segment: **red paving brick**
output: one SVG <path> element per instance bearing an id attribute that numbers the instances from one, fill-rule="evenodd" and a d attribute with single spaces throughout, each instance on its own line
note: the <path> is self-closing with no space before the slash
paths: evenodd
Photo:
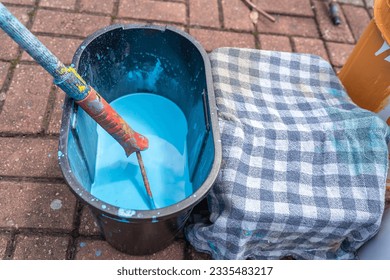
<path id="1" fill-rule="evenodd" d="M 314 54 L 319 56 L 326 60 L 330 61 L 329 60 L 323 41 L 319 39 L 303 38 L 298 37 L 294 37 L 293 40 L 296 52 L 303 53 Z"/>
<path id="2" fill-rule="evenodd" d="M 91 34 L 97 30 L 106 26 L 110 25 L 111 18 L 107 16 L 88 15 L 84 14 L 64 12 L 48 10 L 38 10 L 33 26 L 33 32 L 41 32 L 58 34 L 71 35 L 85 37 Z"/>
<path id="3" fill-rule="evenodd" d="M 197 25 L 215 27 L 220 27 L 218 5 L 217 0 L 199 0 L 195 1 L 190 1 L 190 25 Z"/>
<path id="4" fill-rule="evenodd" d="M 0 59 L 2 59 L 11 60 L 16 58 L 18 54 L 18 47 L 16 43 L 5 33 L 1 30 L 0 31 Z M 32 8 L 18 7 L 8 7 L 11 13 L 15 15 L 15 17 L 19 19 L 22 24 L 26 25 L 29 19 L 29 15 L 28 15 L 32 10 Z"/>
<path id="5" fill-rule="evenodd" d="M 13 258 L 15 260 L 64 260 L 66 257 L 67 248 L 69 243 L 69 237 L 57 236 L 33 235 L 34 236 L 18 235 L 16 237 L 15 246 L 16 246 Z"/>
<path id="6" fill-rule="evenodd" d="M 184 257 L 184 253 L 185 243 L 182 241 L 176 241 L 165 249 L 154 254 L 142 256 L 135 256 L 126 254 L 119 251 L 115 249 L 105 241 L 97 240 L 92 240 L 80 238 L 78 241 L 76 256 L 76 260 L 182 260 Z"/>
<path id="7" fill-rule="evenodd" d="M 252 2 L 261 8 L 270 13 L 278 13 L 294 15 L 309 16 L 313 16 L 314 14 L 311 5 L 310 0 L 280 0 L 274 1 L 254 0 Z"/>
<path id="8" fill-rule="evenodd" d="M 70 64 L 73 58 L 74 53 L 82 42 L 82 40 L 77 39 L 61 38 L 57 37 L 41 36 L 37 36 L 40 41 L 55 55 L 65 64 Z M 23 51 L 22 60 L 33 61 L 33 59 L 25 52 Z"/>
<path id="9" fill-rule="evenodd" d="M 80 11 L 96 12 L 100 13 L 111 14 L 113 10 L 114 2 L 116 1 L 112 0 L 101 1 L 91 0 L 81 0 L 80 5 Z"/>
<path id="10" fill-rule="evenodd" d="M 58 140 L 34 138 L 32 139 L 26 138 L 0 137 L 0 158 L 2 159 L 0 163 L 0 176 L 33 177 L 61 178 L 62 174 L 59 168 L 57 157 L 58 145 Z"/>
<path id="11" fill-rule="evenodd" d="M 101 233 L 95 218 L 92 213 L 89 207 L 85 206 L 82 211 L 81 217 L 80 221 L 79 232 L 82 235 L 100 235 Z"/>
<path id="12" fill-rule="evenodd" d="M 255 48 L 254 36 L 250 34 L 242 33 L 238 33 L 222 31 L 218 31 L 201 29 L 190 29 L 190 34 L 196 38 L 208 52 L 219 47 L 227 47 L 232 46 L 246 48 Z"/>
<path id="13" fill-rule="evenodd" d="M 245 30 L 250 31 L 254 30 L 253 24 L 250 18 L 250 9 L 240 0 L 222 0 L 222 6 L 224 22 L 225 27 L 229 29 Z"/>
<path id="14" fill-rule="evenodd" d="M 4 258 L 5 256 L 6 251 L 8 242 L 9 242 L 9 236 L 0 234 L 0 260 Z"/>
<path id="15" fill-rule="evenodd" d="M 339 67 L 343 66 L 353 49 L 354 45 L 345 44 L 337 43 L 326 43 L 327 47 L 329 51 L 329 55 L 330 61 L 334 66 Z"/>
<path id="16" fill-rule="evenodd" d="M 120 1 L 118 16 L 121 17 L 126 17 L 139 19 L 163 21 L 171 22 L 184 23 L 186 22 L 186 8 L 183 3 L 171 2 L 163 2 L 147 0 L 134 0 L 130 1 Z"/>
<path id="17" fill-rule="evenodd" d="M 70 191 L 67 185 L 63 184 L 40 183 L 34 182 L 28 182 L 4 181 L 0 181 L 0 206 L 2 210 L 0 213 L 0 228 L 34 228 L 71 231 L 73 227 L 73 219 L 76 202 L 76 198 Z"/>
<path id="18" fill-rule="evenodd" d="M 277 16 L 275 23 L 269 21 L 265 19 L 263 20 L 259 20 L 257 25 L 259 33 L 272 33 L 284 35 L 294 35 L 310 37 L 318 38 L 319 35 L 314 18 L 295 17 L 287 16 Z"/>
<path id="19" fill-rule="evenodd" d="M 61 8 L 64 9 L 69 9 L 73 10 L 75 7 L 76 0 L 41 0 L 39 4 L 42 7 Z"/>
<path id="20" fill-rule="evenodd" d="M 329 17 L 327 4 L 323 1 L 314 1 L 314 6 L 316 10 L 316 15 L 319 26 L 322 36 L 325 40 L 341 42 L 348 43 L 354 43 L 355 41 L 349 28 L 344 17 L 343 13 L 340 12 L 341 24 L 337 26 L 333 25 L 333 24 Z"/>
<path id="21" fill-rule="evenodd" d="M 349 25 L 351 28 L 355 40 L 358 40 L 365 29 L 368 25 L 370 21 L 371 20 L 369 15 L 367 12 L 367 10 L 361 7 L 357 7 L 349 5 L 343 5 L 343 10 Z"/>
<path id="22" fill-rule="evenodd" d="M 0 115 L 0 131 L 7 132 L 37 133 L 41 131 L 46 109 L 48 97 L 51 89 L 51 84 L 52 78 L 42 67 L 35 65 L 18 65 L 9 89 L 6 94 L 4 107 Z"/>
<path id="23" fill-rule="evenodd" d="M 9 68 L 10 64 L 5 62 L 0 62 L 0 89 L 1 89 L 3 85 L 7 75 Z"/>
<path id="24" fill-rule="evenodd" d="M 7 6 L 6 4 L 8 3 L 15 4 L 33 5 L 34 5 L 36 1 L 34 0 L 6 0 L 4 1 L 0 1 Z"/>
<path id="25" fill-rule="evenodd" d="M 50 120 L 47 133 L 50 134 L 59 134 L 60 132 L 61 122 L 63 111 L 63 106 L 65 97 L 65 93 L 61 90 L 58 87 L 54 93 L 55 95 L 54 109 L 53 107 L 50 117 Z"/>
<path id="26" fill-rule="evenodd" d="M 262 34 L 264 35 L 259 35 L 259 38 L 261 49 L 265 50 L 280 51 L 291 52 L 292 50 L 289 38 L 285 36 L 273 35 L 266 35 Z"/>
<path id="27" fill-rule="evenodd" d="M 157 22 L 150 21 L 146 21 L 130 19 L 115 19 L 114 22 L 114 24 L 130 24 L 147 25 L 151 25 L 164 26 L 168 26 L 173 27 L 180 30 L 185 31 L 185 27 L 182 26 L 178 24 L 173 23 L 169 23 L 165 24 Z"/>
<path id="28" fill-rule="evenodd" d="M 115 19 L 113 22 L 113 24 L 142 24 L 140 25 L 148 24 L 148 21 L 137 20 L 129 19 Z"/>

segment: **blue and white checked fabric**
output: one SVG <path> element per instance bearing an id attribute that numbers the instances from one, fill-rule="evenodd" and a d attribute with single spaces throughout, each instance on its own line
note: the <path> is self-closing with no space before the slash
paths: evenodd
<path id="1" fill-rule="evenodd" d="M 211 213 L 209 222 L 200 222 L 188 225 L 185 232 L 188 240 L 199 251 L 211 253 L 213 259 L 278 259 L 288 255 L 300 259 L 353 259 L 358 248 L 378 231 L 384 207 L 385 185 L 388 161 L 387 143 L 389 139 L 388 126 L 374 114 L 358 107 L 350 100 L 330 65 L 319 57 L 312 55 L 231 48 L 220 48 L 210 54 L 222 142 L 223 156 L 222 167 L 217 180 L 208 197 L 208 203 Z"/>

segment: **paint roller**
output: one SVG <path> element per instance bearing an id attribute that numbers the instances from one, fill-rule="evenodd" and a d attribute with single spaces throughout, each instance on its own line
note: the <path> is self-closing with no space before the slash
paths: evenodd
<path id="1" fill-rule="evenodd" d="M 148 148 L 148 139 L 144 136 L 134 131 L 124 120 L 91 86 L 86 83 L 73 67 L 67 67 L 42 44 L 29 30 L 14 17 L 2 3 L 0 3 L 0 27 L 21 47 L 54 78 L 54 83 L 58 86 L 82 108 L 105 130 L 123 147 L 127 156 L 135 152 L 137 157 L 145 187 L 150 203 L 152 209 L 156 208 L 140 152 Z"/>

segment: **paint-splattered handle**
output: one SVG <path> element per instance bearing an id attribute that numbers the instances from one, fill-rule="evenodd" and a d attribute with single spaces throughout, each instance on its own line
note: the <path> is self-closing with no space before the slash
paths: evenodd
<path id="1" fill-rule="evenodd" d="M 55 80 L 55 83 L 65 92 L 74 98 L 76 103 L 82 108 L 123 147 L 127 156 L 128 156 L 134 152 L 142 151 L 148 148 L 148 139 L 142 135 L 134 131 L 114 109 L 90 86 L 84 81 L 74 68 L 70 67 L 61 66 L 55 71 L 61 74 L 59 80 Z M 80 97 L 84 97 L 81 100 Z"/>
<path id="2" fill-rule="evenodd" d="M 14 17 L 2 3 L 0 3 L 0 27 L 39 64 L 54 77 L 54 81 L 65 93 L 71 97 L 96 121 L 111 135 L 117 140 L 124 149 L 127 156 L 134 152 L 144 150 L 148 148 L 148 142 L 147 138 L 134 131 L 104 99 L 90 86 L 84 81 L 74 68 L 67 67 L 40 42 L 29 30 Z"/>
<path id="3" fill-rule="evenodd" d="M 127 156 L 128 156 L 134 152 L 142 151 L 148 148 L 148 139 L 142 135 L 134 131 L 112 107 L 91 87 L 86 98 L 75 102 L 81 107 L 103 128 L 118 141 L 125 151 Z"/>

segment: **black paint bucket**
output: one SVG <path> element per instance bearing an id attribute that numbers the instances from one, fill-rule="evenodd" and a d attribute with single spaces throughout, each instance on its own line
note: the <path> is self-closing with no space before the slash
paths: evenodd
<path id="1" fill-rule="evenodd" d="M 142 210 L 121 208 L 94 197 L 91 193 L 91 187 L 94 181 L 97 149 L 97 125 L 70 97 L 65 99 L 60 136 L 59 153 L 59 161 L 64 178 L 71 189 L 80 200 L 91 207 L 106 240 L 114 247 L 123 252 L 137 255 L 150 254 L 168 246 L 183 227 L 193 208 L 197 204 L 205 197 L 216 179 L 221 163 L 221 146 L 209 58 L 199 43 L 186 33 L 169 27 L 130 25 L 113 25 L 98 31 L 86 39 L 76 52 L 73 61 L 74 66 L 83 78 L 91 85 L 109 102 L 129 93 L 145 92 L 159 95 L 175 103 L 183 112 L 188 123 L 187 146 L 189 175 L 193 190 L 192 194 L 175 204 L 153 210 Z M 148 79 L 148 72 L 157 60 L 160 64 L 162 71 L 156 83 L 152 87 L 141 79 Z M 142 69 L 143 75 L 136 76 L 137 80 L 122 79 L 125 74 L 136 69 Z"/>

